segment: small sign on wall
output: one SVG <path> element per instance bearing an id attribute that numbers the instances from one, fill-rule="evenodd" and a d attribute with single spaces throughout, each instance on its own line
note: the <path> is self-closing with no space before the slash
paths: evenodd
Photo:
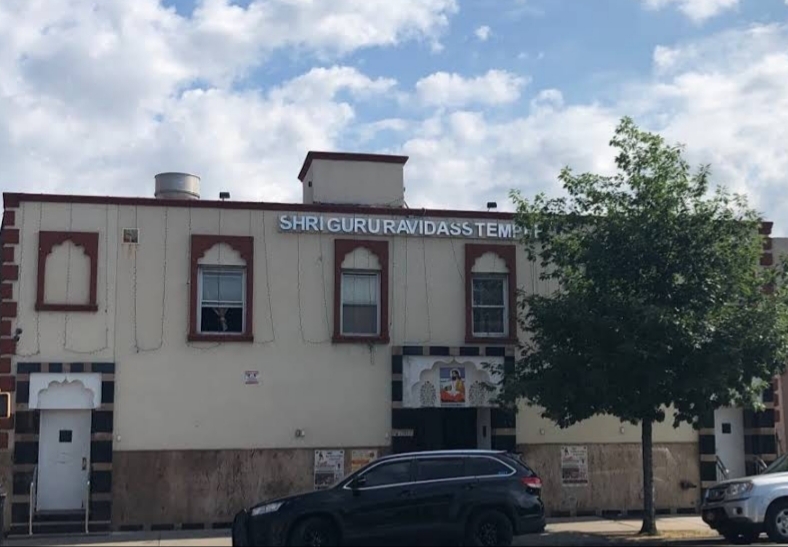
<path id="1" fill-rule="evenodd" d="M 584 486 L 588 485 L 588 455 L 586 446 L 561 446 L 561 473 L 562 485 L 567 486 Z"/>
<path id="2" fill-rule="evenodd" d="M 378 451 L 375 449 L 371 449 L 367 450 L 352 450 L 351 455 L 351 473 L 352 473 L 365 466 L 374 460 L 378 458 Z"/>
<path id="3" fill-rule="evenodd" d="M 329 488 L 341 480 L 344 476 L 344 470 L 345 450 L 315 450 L 314 473 L 314 490 L 320 490 Z"/>
<path id="4" fill-rule="evenodd" d="M 244 383 L 248 385 L 255 385 L 260 383 L 258 378 L 259 374 L 259 371 L 254 370 L 250 371 L 244 371 Z"/>

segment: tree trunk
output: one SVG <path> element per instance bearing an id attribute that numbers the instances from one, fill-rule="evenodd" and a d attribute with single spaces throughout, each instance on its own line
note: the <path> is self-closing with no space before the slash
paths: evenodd
<path id="1" fill-rule="evenodd" d="M 654 502 L 653 458 L 653 420 L 642 420 L 642 450 L 643 472 L 643 488 L 644 510 L 643 521 L 640 534 L 651 535 L 657 535 L 655 507 Z"/>

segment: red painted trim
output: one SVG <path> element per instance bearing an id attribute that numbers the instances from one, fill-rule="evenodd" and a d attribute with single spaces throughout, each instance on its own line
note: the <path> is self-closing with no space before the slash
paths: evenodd
<path id="1" fill-rule="evenodd" d="M 770 253 L 765 253 L 761 255 L 760 261 L 760 265 L 763 266 L 769 266 L 773 265 L 773 255 Z"/>
<path id="2" fill-rule="evenodd" d="M 2 246 L 2 262 L 7 263 L 13 263 L 15 259 L 14 247 L 10 246 Z"/>
<path id="3" fill-rule="evenodd" d="M 769 221 L 763 221 L 759 230 L 759 233 L 763 235 L 770 235 L 772 231 L 773 226 L 773 222 Z"/>
<path id="4" fill-rule="evenodd" d="M 189 324 L 188 341 L 220 342 L 253 342 L 253 326 L 254 292 L 253 288 L 254 276 L 254 238 L 246 236 L 205 235 L 193 234 L 191 238 L 190 267 L 190 279 Z M 245 327 L 244 333 L 237 335 L 228 335 L 206 334 L 199 333 L 197 318 L 199 261 L 213 246 L 224 243 L 237 251 L 246 264 L 246 294 Z"/>
<path id="5" fill-rule="evenodd" d="M 8 418 L 0 418 L 0 430 L 7 431 L 13 431 L 15 424 L 14 415 Z M 1 411 L 5 412 L 5 408 Z"/>
<path id="6" fill-rule="evenodd" d="M 408 156 L 388 155 L 360 153 L 347 153 L 319 151 L 309 151 L 306 156 L 298 175 L 298 179 L 303 182 L 305 176 L 314 160 L 352 161 L 361 162 L 390 163 L 403 165 L 409 160 Z"/>
<path id="7" fill-rule="evenodd" d="M 764 241 L 763 246 L 763 250 L 766 251 L 771 251 L 773 247 L 773 241 L 771 237 L 767 237 Z"/>
<path id="8" fill-rule="evenodd" d="M 15 302 L 3 301 L 5 302 L 0 302 L 0 317 L 5 318 L 13 318 L 17 317 L 17 303 Z"/>
<path id="9" fill-rule="evenodd" d="M 16 352 L 16 341 L 12 338 L 4 338 L 0 340 L 0 355 L 14 355 Z"/>
<path id="10" fill-rule="evenodd" d="M 0 322 L 0 336 L 10 336 L 11 334 L 11 321 L 9 320 L 3 320 L 1 321 Z"/>
<path id="11" fill-rule="evenodd" d="M 10 208 L 19 208 L 21 200 L 19 193 L 3 193 L 3 199 L 4 209 L 7 210 Z"/>
<path id="12" fill-rule="evenodd" d="M 98 308 L 97 300 L 98 258 L 99 234 L 95 232 L 39 231 L 38 269 L 37 274 L 37 292 L 35 308 L 38 311 L 81 312 L 96 312 Z M 81 247 L 90 261 L 89 288 L 88 302 L 81 304 L 51 303 L 46 301 L 45 288 L 45 278 L 47 257 L 57 245 L 63 245 L 66 241 L 70 241 L 75 245 Z"/>
<path id="13" fill-rule="evenodd" d="M 0 432 L 0 450 L 3 450 L 8 449 L 8 434 L 5 432 Z"/>
<path id="14" fill-rule="evenodd" d="M 15 211 L 9 210 L 4 210 L 2 217 L 2 228 L 10 227 L 15 225 Z"/>
<path id="15" fill-rule="evenodd" d="M 11 244 L 19 244 L 20 232 L 18 228 L 2 228 L 2 234 L 0 238 L 0 242 L 4 245 Z"/>
<path id="16" fill-rule="evenodd" d="M 517 323 L 516 319 L 517 295 L 516 245 L 475 244 L 471 243 L 465 243 L 465 303 L 466 343 L 473 344 L 517 344 Z M 492 337 L 475 337 L 473 333 L 472 312 L 472 271 L 476 260 L 488 252 L 498 255 L 504 262 L 508 271 L 508 288 L 509 334 L 506 338 Z"/>
<path id="17" fill-rule="evenodd" d="M 0 277 L 5 281 L 14 281 L 18 280 L 19 271 L 19 267 L 14 264 L 3 264 L 0 268 Z"/>
<path id="18" fill-rule="evenodd" d="M 0 358 L 0 374 L 10 374 L 11 372 L 11 359 L 7 357 L 2 357 L 4 358 Z"/>
<path id="19" fill-rule="evenodd" d="M 389 241 L 383 240 L 334 239 L 334 308 L 333 319 L 334 323 L 332 343 L 362 343 L 389 344 L 389 331 Z M 376 336 L 349 336 L 341 334 L 341 289 L 342 263 L 347 255 L 356 249 L 362 247 L 367 249 L 378 258 L 380 265 L 380 292 L 381 298 L 380 321 L 380 334 Z"/>
<path id="20" fill-rule="evenodd" d="M 0 391 L 5 392 L 15 392 L 16 381 L 14 376 L 0 376 Z"/>
<path id="21" fill-rule="evenodd" d="M 0 299 L 8 299 L 12 298 L 13 285 L 10 283 L 2 283 L 0 286 Z"/>
<path id="22" fill-rule="evenodd" d="M 28 202 L 137 206 L 204 209 L 241 210 L 252 210 L 275 211 L 285 213 L 328 213 L 352 215 L 375 215 L 419 218 L 423 217 L 469 219 L 486 219 L 504 221 L 514 220 L 514 213 L 483 211 L 405 208 L 322 204 L 310 204 L 232 201 L 163 199 L 132 197 L 56 195 L 52 194 L 12 194 L 15 198 Z"/>

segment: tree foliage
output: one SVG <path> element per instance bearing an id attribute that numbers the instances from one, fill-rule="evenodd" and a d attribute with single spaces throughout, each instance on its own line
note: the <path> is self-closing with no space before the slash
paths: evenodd
<path id="1" fill-rule="evenodd" d="M 559 177 L 566 196 L 549 199 L 542 194 L 530 201 L 515 191 L 516 221 L 527 235 L 522 239 L 530 259 L 541 263 L 544 279 L 554 280 L 557 292 L 547 295 L 519 293 L 518 318 L 527 338 L 521 341 L 521 356 L 506 378 L 500 400 L 511 405 L 522 399 L 543 408 L 543 415 L 563 428 L 598 414 L 610 414 L 632 423 L 663 422 L 666 406 L 676 408 L 675 427 L 682 421 L 696 425 L 700 417 L 723 405 L 758 405 L 762 389 L 784 368 L 788 351 L 788 299 L 780 281 L 785 277 L 784 263 L 768 269 L 758 265 L 764 243 L 759 215 L 748 206 L 746 198 L 719 188 L 711 191 L 709 166 L 693 170 L 683 156 L 683 146 L 667 144 L 662 137 L 639 129 L 630 118 L 623 118 L 609 144 L 616 149 L 616 175 L 606 176 L 563 169 Z M 776 285 L 770 295 L 763 287 Z"/>

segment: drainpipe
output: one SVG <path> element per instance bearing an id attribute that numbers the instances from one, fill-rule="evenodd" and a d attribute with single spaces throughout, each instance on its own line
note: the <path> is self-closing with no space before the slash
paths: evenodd
<path id="1" fill-rule="evenodd" d="M 6 493 L 1 484 L 0 487 L 0 547 L 4 544 L 5 531 L 4 516 L 4 509 L 6 498 Z"/>

